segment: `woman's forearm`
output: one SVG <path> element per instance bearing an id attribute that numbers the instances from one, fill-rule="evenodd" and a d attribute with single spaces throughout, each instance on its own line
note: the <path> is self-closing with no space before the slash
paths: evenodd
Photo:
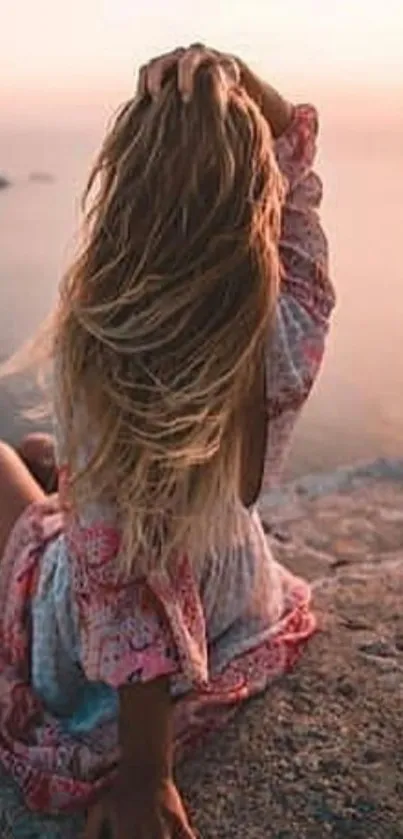
<path id="1" fill-rule="evenodd" d="M 119 692 L 120 705 L 119 722 L 119 739 L 121 751 L 121 769 L 137 782 L 147 785 L 158 784 L 172 776 L 172 710 L 168 678 L 160 678 L 147 683 L 139 683 L 121 688 Z"/>
<path id="2" fill-rule="evenodd" d="M 294 106 L 280 95 L 275 89 L 266 83 L 250 70 L 248 66 L 241 61 L 238 61 L 241 72 L 241 83 L 245 88 L 249 95 L 256 103 L 269 123 L 274 137 L 277 139 L 286 130 L 292 119 L 294 111 Z"/>

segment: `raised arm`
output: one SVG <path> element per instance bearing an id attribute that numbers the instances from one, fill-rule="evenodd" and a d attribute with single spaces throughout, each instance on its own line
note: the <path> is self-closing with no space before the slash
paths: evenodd
<path id="1" fill-rule="evenodd" d="M 260 79 L 243 63 L 239 62 L 242 83 L 261 110 L 271 127 L 274 139 L 277 162 L 286 182 L 286 195 L 282 218 L 282 228 L 279 248 L 282 266 L 282 280 L 276 310 L 274 328 L 268 341 L 266 360 L 267 373 L 266 392 L 267 425 L 266 450 L 261 491 L 269 491 L 280 475 L 296 421 L 316 379 L 323 357 L 330 318 L 335 302 L 335 292 L 329 276 L 328 243 L 320 222 L 319 211 L 322 198 L 322 182 L 313 169 L 316 152 L 318 117 L 316 110 L 310 105 L 293 106 L 269 85 Z"/>
<path id="2" fill-rule="evenodd" d="M 294 106 L 283 97 L 271 86 L 260 78 L 240 59 L 234 59 L 237 63 L 240 69 L 240 81 L 243 86 L 250 96 L 258 105 L 263 115 L 270 124 L 273 136 L 276 139 L 281 136 L 288 127 L 292 119 L 294 111 Z"/>

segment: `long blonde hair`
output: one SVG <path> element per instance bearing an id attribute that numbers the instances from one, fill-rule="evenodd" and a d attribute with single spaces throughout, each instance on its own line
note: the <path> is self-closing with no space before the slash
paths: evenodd
<path id="1" fill-rule="evenodd" d="M 199 69 L 191 102 L 183 104 L 173 77 L 168 79 L 158 99 L 133 99 L 123 106 L 104 142 L 89 179 L 84 198 L 84 237 L 81 251 L 62 282 L 58 304 L 52 320 L 52 351 L 58 370 L 58 413 L 62 420 L 66 461 L 71 471 L 67 497 L 76 511 L 97 500 L 114 504 L 122 535 L 120 559 L 130 571 L 145 573 L 179 551 L 187 551 L 194 563 L 214 546 L 224 544 L 236 524 L 236 510 L 239 505 L 242 430 L 238 421 L 242 402 L 251 385 L 259 352 L 266 339 L 279 282 L 278 240 L 283 186 L 274 155 L 269 126 L 252 100 L 214 64 Z M 84 465 L 80 459 L 85 429 L 92 429 L 92 448 Z"/>

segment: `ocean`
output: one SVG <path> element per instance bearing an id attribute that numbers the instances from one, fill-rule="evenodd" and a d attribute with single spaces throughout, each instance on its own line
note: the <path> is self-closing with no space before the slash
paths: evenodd
<path id="1" fill-rule="evenodd" d="M 332 273 L 338 292 L 338 302 L 322 372 L 297 429 L 287 468 L 287 476 L 331 469 L 338 465 L 381 456 L 403 456 L 403 356 L 401 347 L 403 334 L 403 136 L 374 122 L 374 126 L 324 126 L 319 167 L 325 186 L 323 217 L 331 244 Z M 74 245 L 78 200 L 90 162 L 101 136 L 97 131 L 41 129 L 29 131 L 4 130 L 0 137 L 0 173 L 10 178 L 13 186 L 0 192 L 0 355 L 4 356 L 30 335 L 51 306 L 60 276 Z M 20 411 L 29 401 L 30 388 L 17 381 L 0 385 L 0 434 L 13 441 L 28 427 Z M 30 179 L 30 172 L 49 171 L 55 179 L 47 183 Z"/>

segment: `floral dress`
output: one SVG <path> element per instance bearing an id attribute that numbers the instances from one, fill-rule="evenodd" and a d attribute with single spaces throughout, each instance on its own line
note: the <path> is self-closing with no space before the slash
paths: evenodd
<path id="1" fill-rule="evenodd" d="M 85 808 L 113 777 L 118 757 L 117 717 L 118 711 L 117 689 L 124 684 L 169 676 L 173 696 L 176 759 L 190 752 L 204 736 L 226 722 L 244 700 L 266 688 L 269 683 L 293 665 L 302 646 L 315 630 L 308 585 L 278 564 L 271 554 L 257 510 L 239 510 L 249 521 L 244 542 L 234 544 L 224 556 L 208 557 L 197 572 L 185 556 L 140 581 L 121 577 L 114 562 L 120 538 L 111 511 L 95 508 L 75 522 L 67 521 L 56 496 L 28 508 L 15 525 L 0 566 L 0 836 L 70 839 L 82 830 Z M 277 160 L 289 184 L 282 222 L 281 253 L 284 275 L 276 313 L 275 331 L 267 345 L 268 432 L 262 492 L 267 492 L 278 477 L 293 426 L 313 384 L 321 361 L 335 294 L 328 277 L 327 245 L 317 214 L 322 192 L 321 182 L 312 169 L 316 149 L 317 115 L 311 106 L 299 106 L 286 133 L 276 143 Z"/>

